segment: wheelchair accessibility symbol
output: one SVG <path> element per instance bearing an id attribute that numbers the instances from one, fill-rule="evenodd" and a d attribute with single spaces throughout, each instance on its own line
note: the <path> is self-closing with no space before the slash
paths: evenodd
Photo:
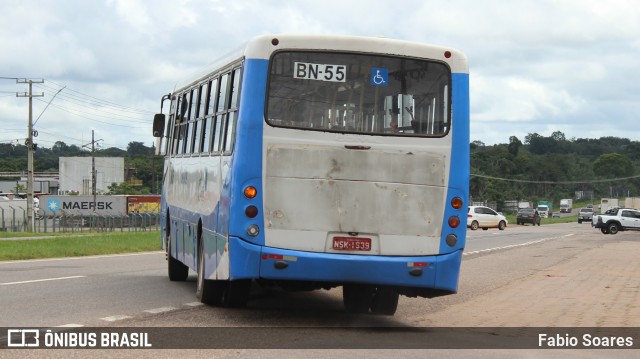
<path id="1" fill-rule="evenodd" d="M 388 84 L 388 69 L 384 68 L 372 68 L 371 71 L 371 80 L 370 82 L 371 86 L 387 86 Z"/>

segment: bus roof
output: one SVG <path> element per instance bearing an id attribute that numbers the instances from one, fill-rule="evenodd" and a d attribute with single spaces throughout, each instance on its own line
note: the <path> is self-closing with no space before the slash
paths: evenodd
<path id="1" fill-rule="evenodd" d="M 255 37 L 239 47 L 200 69 L 186 80 L 176 85 L 176 91 L 191 86 L 212 74 L 223 70 L 244 58 L 253 59 L 269 59 L 273 51 L 288 50 L 317 50 L 357 52 L 396 56 L 405 56 L 417 58 L 428 58 L 443 61 L 450 66 L 452 73 L 468 73 L 468 64 L 466 56 L 461 52 L 455 49 L 436 45 L 378 37 L 349 36 L 341 35 L 312 35 L 274 34 Z"/>

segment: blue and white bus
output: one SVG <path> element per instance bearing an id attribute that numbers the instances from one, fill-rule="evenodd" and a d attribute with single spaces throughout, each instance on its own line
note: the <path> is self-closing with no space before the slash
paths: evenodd
<path id="1" fill-rule="evenodd" d="M 394 315 L 399 295 L 428 298 L 456 293 L 465 238 L 469 181 L 469 102 L 468 65 L 465 55 L 451 48 L 380 38 L 329 36 L 278 35 L 257 37 L 189 79 L 161 100 L 170 100 L 170 113 L 155 115 L 153 127 L 158 146 L 165 158 L 161 213 L 162 241 L 167 253 L 169 280 L 186 280 L 190 268 L 197 273 L 197 296 L 202 302 L 224 306 L 243 306 L 248 302 L 251 283 L 291 290 L 310 290 L 342 287 L 345 309 L 350 312 Z"/>

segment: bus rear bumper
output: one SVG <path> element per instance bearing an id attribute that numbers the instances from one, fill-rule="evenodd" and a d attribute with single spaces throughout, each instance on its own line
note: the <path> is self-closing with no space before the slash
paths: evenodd
<path id="1" fill-rule="evenodd" d="M 306 252 L 259 246 L 231 237 L 229 242 L 231 259 L 231 275 L 236 278 L 326 282 L 340 285 L 344 283 L 361 283 L 412 288 L 422 288 L 433 289 L 437 292 L 455 293 L 457 290 L 459 271 L 462 258 L 462 250 L 447 254 L 431 256 L 385 256 Z M 257 266 L 251 263 L 256 260 L 260 262 Z"/>

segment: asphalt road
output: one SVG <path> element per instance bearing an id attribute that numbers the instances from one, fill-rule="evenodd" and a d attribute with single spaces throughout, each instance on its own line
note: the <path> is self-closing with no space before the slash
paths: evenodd
<path id="1" fill-rule="evenodd" d="M 191 274 L 187 282 L 171 282 L 167 280 L 165 254 L 161 252 L 139 254 L 0 262 L 0 306 L 4 312 L 0 319 L 0 327 L 21 326 L 98 326 L 131 318 L 193 308 L 198 305 L 195 295 L 195 272 Z M 467 231 L 467 245 L 463 269 L 476 258 L 515 249 L 538 250 L 543 242 L 551 242 L 577 235 L 603 236 L 588 225 L 571 224 L 538 226 L 520 226 L 512 225 L 502 232 L 496 229 Z M 341 291 L 337 289 L 329 291 L 317 291 L 309 293 L 258 293 L 256 299 L 250 303 L 250 307 L 264 308 L 284 302 L 286 308 L 304 308 L 310 303 L 319 303 L 314 312 L 322 316 L 328 309 L 342 313 Z M 484 281 L 466 283 L 469 276 L 462 273 L 459 295 L 433 300 L 402 297 L 396 317 L 423 311 L 419 308 L 437 307 L 453 298 L 462 298 L 480 283 L 485 287 Z M 503 276 L 498 273 L 492 283 Z"/>
<path id="2" fill-rule="evenodd" d="M 5 262 L 0 262 L 0 306 L 4 314 L 0 317 L 0 327 L 21 326 L 43 326 L 100 325 L 122 318 L 141 314 L 148 310 L 163 308 L 175 308 L 196 300 L 193 289 L 194 283 L 181 283 L 169 282 L 166 275 L 166 263 L 163 252 L 122 255 L 83 257 Z"/>
<path id="3" fill-rule="evenodd" d="M 639 243 L 637 232 L 604 235 L 586 224 L 569 223 L 536 227 L 510 225 L 506 230 L 468 231 L 468 243 L 463 262 L 459 294 L 431 299 L 401 297 L 397 314 L 392 317 L 346 314 L 343 309 L 340 289 L 300 293 L 256 292 L 246 309 L 226 309 L 195 305 L 195 274 L 186 283 L 171 283 L 166 277 L 166 266 L 163 253 L 0 263 L 0 306 L 3 310 L 0 326 L 51 326 L 76 325 L 110 327 L 225 327 L 302 328 L 287 333 L 297 340 L 295 347 L 312 348 L 303 352 L 279 351 L 272 353 L 286 357 L 325 357 L 327 352 L 316 349 L 324 344 L 329 347 L 367 346 L 375 348 L 394 334 L 383 331 L 384 336 L 375 335 L 376 328 L 409 328 L 413 330 L 443 327 L 594 327 L 637 326 L 640 321 L 638 282 L 633 279 L 640 277 L 640 265 L 628 268 Z M 216 357 L 262 356 L 262 352 L 237 348 L 214 351 Z M 271 335 L 263 333 L 246 342 L 247 347 L 261 347 L 275 338 Z M 604 299 L 620 304 L 608 307 L 599 302 L 605 287 L 612 297 Z M 600 357 L 604 352 L 576 351 L 576 357 Z M 398 340 L 403 350 L 409 350 L 413 333 Z M 498 350 L 484 351 L 492 357 L 513 357 Z M 607 352 L 607 356 L 632 357 L 629 351 Z M 486 357 L 475 351 L 461 352 L 459 357 Z M 209 352 L 197 350 L 190 352 L 194 357 L 209 356 Z M 375 357 L 385 357 L 396 352 L 375 351 Z M 335 328 L 362 328 L 361 332 L 345 332 Z M 171 351 L 162 351 L 149 357 L 176 355 Z M 370 357 L 372 352 L 355 351 L 356 357 Z M 468 343 L 484 339 L 476 336 L 464 337 Z M 291 341 L 283 341 L 281 347 L 291 347 Z M 549 278 L 558 279 L 550 284 Z"/>
<path id="4" fill-rule="evenodd" d="M 136 317 L 141 315 L 168 312 L 197 306 L 195 294 L 195 273 L 191 273 L 188 282 L 171 282 L 167 279 L 165 258 L 162 252 L 140 254 L 0 262 L 0 305 L 5 311 L 0 318 L 0 327 L 21 326 L 95 326 Z M 533 245 L 539 241 L 553 240 L 587 229 L 589 225 L 576 226 L 509 226 L 506 231 L 491 230 L 467 231 L 466 258 L 487 255 L 492 252 Z M 286 294 L 293 299 L 287 306 L 297 307 L 295 296 L 308 296 L 300 302 L 329 301 L 328 307 L 338 311 L 342 309 L 341 291 L 335 290 L 327 292 L 320 291 L 300 294 Z M 400 308 L 411 307 L 424 300 L 403 298 Z M 254 300 L 252 306 L 264 305 L 261 300 Z"/>

